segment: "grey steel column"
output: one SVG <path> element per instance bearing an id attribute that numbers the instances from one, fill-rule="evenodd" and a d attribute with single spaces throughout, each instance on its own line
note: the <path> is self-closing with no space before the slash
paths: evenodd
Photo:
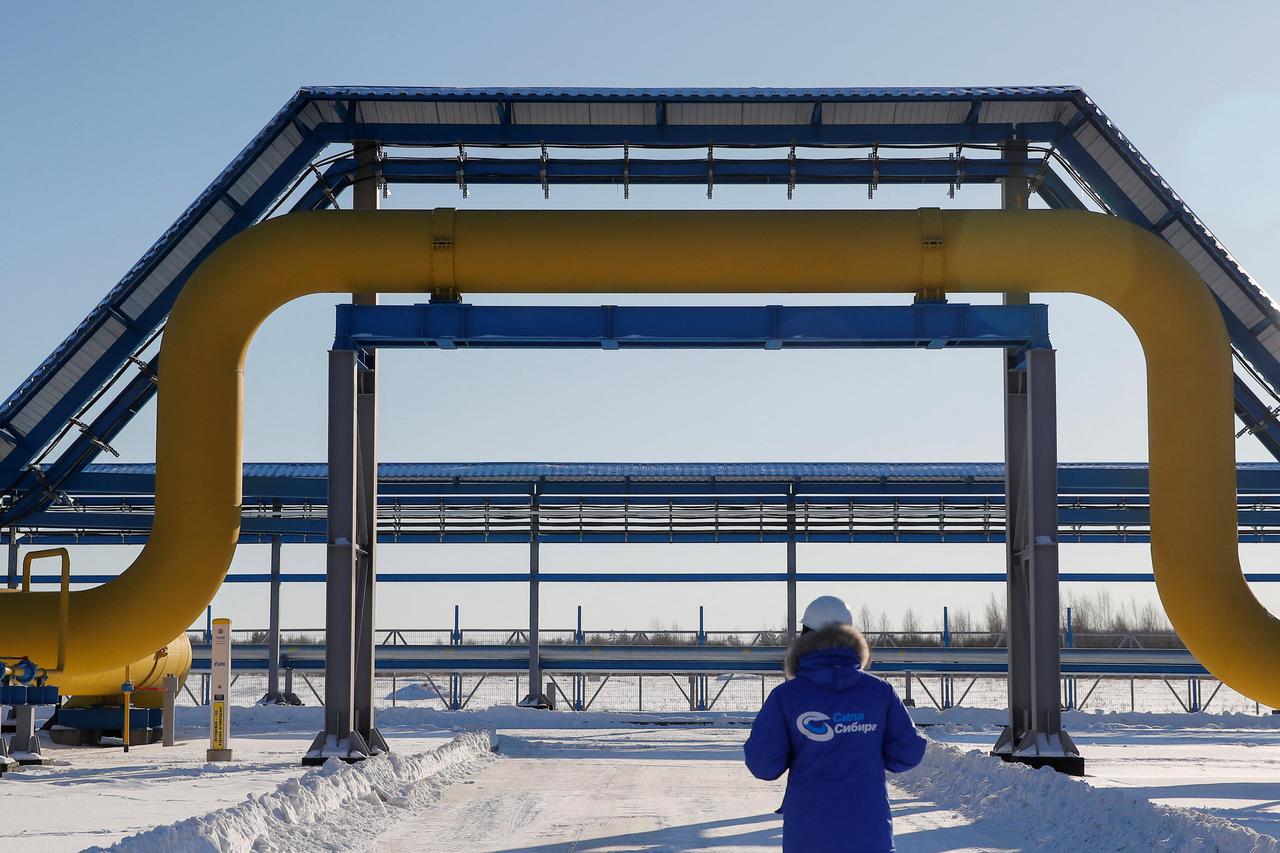
<path id="1" fill-rule="evenodd" d="M 267 691 L 259 704 L 283 704 L 279 683 L 279 664 L 281 651 L 280 630 L 280 610 L 282 541 L 280 535 L 273 535 L 271 541 L 269 612 L 269 623 L 268 642 L 269 650 Z M 280 501 L 276 500 L 273 507 L 273 517 L 278 520 L 280 516 Z"/>
<path id="2" fill-rule="evenodd" d="M 539 644 L 539 624 L 540 614 L 539 591 L 539 547 L 540 543 L 539 490 L 535 484 L 530 497 L 529 536 L 530 543 L 529 564 L 529 625 L 528 629 L 529 669 L 529 693 L 521 702 L 521 706 L 542 708 L 549 707 L 549 697 L 538 692 L 541 687 Z"/>
<path id="3" fill-rule="evenodd" d="M 15 718 L 13 735 L 9 740 L 7 754 L 9 758 L 16 761 L 19 766 L 36 766 L 54 763 L 53 759 L 43 756 L 41 743 L 35 723 L 35 705 L 20 705 L 11 707 Z"/>
<path id="4" fill-rule="evenodd" d="M 18 577 L 18 560 L 19 556 L 18 537 L 18 531 L 16 527 L 9 527 L 8 555 L 7 576 L 7 585 L 9 589 L 17 589 L 19 580 Z"/>
<path id="5" fill-rule="evenodd" d="M 367 754 L 362 737 L 353 730 L 354 703 L 356 598 L 355 591 L 356 567 L 356 385 L 357 355 L 352 350 L 332 350 L 329 355 L 327 575 L 326 580 L 326 650 L 324 728 L 317 736 L 303 761 L 304 765 L 322 764 L 329 757 L 349 758 L 356 754 Z"/>
<path id="6" fill-rule="evenodd" d="M 1061 729 L 1059 619 L 1055 353 L 1051 350 L 1030 350 L 1025 355 L 1025 365 L 1014 365 L 1007 373 L 1006 400 L 1006 462 L 1007 516 L 1009 691 L 1010 722 L 992 751 L 1003 758 L 1037 767 L 1047 766 L 1072 775 L 1083 775 L 1083 760 L 1068 734 Z"/>
<path id="7" fill-rule="evenodd" d="M 1026 372 L 1021 366 L 1015 365 L 1006 371 L 1004 405 L 1005 409 L 1006 553 L 1007 579 L 1006 640 L 1008 648 L 1008 703 L 1010 715 L 1008 752 L 1012 750 L 1021 734 L 1031 727 L 1031 689 L 1029 619 L 1026 611 L 1030 593 L 1022 557 L 1028 543 L 1028 500 L 1026 476 L 1028 440 Z M 1017 356 L 1006 356 L 1012 362 Z"/>
<path id="8" fill-rule="evenodd" d="M 797 635 L 797 574 L 796 511 L 795 488 L 793 483 L 788 488 L 787 523 L 787 541 L 786 545 L 787 569 L 786 592 L 787 602 L 786 638 L 789 644 Z"/>
<path id="9" fill-rule="evenodd" d="M 356 587 L 355 680 L 354 685 L 353 728 L 359 732 L 373 752 L 386 751 L 387 745 L 376 729 L 374 699 L 377 506 L 377 430 L 376 351 L 370 349 L 361 353 L 357 368 L 356 420 L 356 548 L 355 561 Z M 375 141 L 358 141 L 353 146 L 356 163 L 352 191 L 352 205 L 354 210 L 377 210 L 379 206 L 378 164 L 380 148 Z M 376 293 L 353 293 L 353 303 L 373 305 L 379 301 Z"/>
<path id="10" fill-rule="evenodd" d="M 1029 530 L 1023 558 L 1030 595 L 1028 632 L 1030 643 L 1033 684 L 1031 695 L 1032 726 L 1037 734 L 1046 735 L 1053 743 L 1061 734 L 1060 691 L 1060 619 L 1059 596 L 1056 425 L 1056 374 L 1055 353 L 1051 350 L 1033 350 L 1027 353 L 1027 423 L 1029 442 L 1027 465 L 1027 495 L 1031 502 L 1026 518 Z"/>
<path id="11" fill-rule="evenodd" d="M 540 532 L 539 491 L 535 485 L 531 498 L 530 517 L 530 542 L 529 565 L 530 582 L 529 589 L 529 623 L 528 630 L 529 652 L 529 677 L 532 691 L 541 685 L 539 649 L 540 605 L 539 597 L 540 545 Z"/>
<path id="12" fill-rule="evenodd" d="M 1014 570 L 1024 546 L 1026 501 L 1025 462 L 1027 445 L 1026 400 L 1026 373 L 1021 364 L 1021 353 L 1008 348 L 1004 352 L 1005 367 L 1002 379 L 1005 389 L 1005 503 L 1006 509 L 1007 623 L 1006 640 L 1009 650 L 1008 694 L 1012 728 L 1021 732 L 1029 724 L 1024 718 L 1031 712 L 1026 656 L 1029 651 L 1029 640 L 1025 633 L 1026 619 L 1020 608 L 1027 595 L 1022 574 Z M 1028 187 L 1022 169 L 1012 168 L 1010 177 L 1001 181 L 1002 208 L 1006 210 L 1027 210 L 1029 205 Z M 1026 141 L 1008 140 L 1001 145 L 1003 157 L 1012 164 L 1025 162 L 1027 155 Z M 1029 304 L 1029 293 L 1004 293 L 1003 304 Z"/>
<path id="13" fill-rule="evenodd" d="M 354 716 L 353 726 L 364 738 L 373 753 L 389 751 L 385 741 L 376 729 L 374 700 L 375 654 L 377 499 L 377 442 L 376 375 L 372 364 L 373 352 L 363 353 L 365 364 L 357 368 L 357 404 L 356 479 L 357 483 L 356 566 L 356 614 Z"/>

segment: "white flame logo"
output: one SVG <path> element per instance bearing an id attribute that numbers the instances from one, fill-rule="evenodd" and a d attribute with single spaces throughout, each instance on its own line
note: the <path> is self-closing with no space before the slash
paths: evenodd
<path id="1" fill-rule="evenodd" d="M 810 739 L 817 742 L 824 742 L 829 741 L 833 738 L 835 733 L 829 723 L 830 717 L 820 712 L 811 711 L 801 713 L 796 720 L 796 725 L 801 734 Z"/>

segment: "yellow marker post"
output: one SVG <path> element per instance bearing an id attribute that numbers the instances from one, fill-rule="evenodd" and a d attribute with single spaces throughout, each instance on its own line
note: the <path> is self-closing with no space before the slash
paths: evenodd
<path id="1" fill-rule="evenodd" d="M 123 697 L 123 720 L 121 732 L 124 752 L 128 754 L 130 747 L 131 717 L 131 699 L 134 686 L 130 677 L 130 666 L 125 667 L 125 680 L 120 687 Z"/>
<path id="2" fill-rule="evenodd" d="M 232 752 L 230 745 L 230 633 L 231 619 L 219 618 L 212 621 L 212 636 L 210 686 L 210 747 L 207 751 L 207 761 L 232 761 Z"/>

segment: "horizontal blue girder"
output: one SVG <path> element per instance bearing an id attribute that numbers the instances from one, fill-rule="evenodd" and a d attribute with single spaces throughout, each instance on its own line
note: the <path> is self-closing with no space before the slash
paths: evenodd
<path id="1" fill-rule="evenodd" d="M 543 572 L 539 573 L 539 582 L 549 583 L 785 582 L 789 576 L 783 572 L 663 572 Z M 811 572 L 797 572 L 799 582 L 980 582 L 1003 583 L 1007 578 L 1005 572 L 943 572 L 921 571 L 869 572 Z M 511 572 L 438 573 L 422 572 L 379 572 L 376 579 L 381 583 L 489 583 L 500 582 L 527 583 L 531 579 L 527 573 Z M 1059 573 L 1060 582 L 1105 582 L 1150 583 L 1155 579 L 1151 572 L 1068 572 Z M 264 572 L 228 573 L 225 583 L 269 583 L 272 575 Z M 281 574 L 281 583 L 325 583 L 324 573 L 289 572 Z M 72 576 L 71 584 L 97 584 L 112 581 L 117 575 L 99 574 L 77 574 Z M 1280 573 L 1274 572 L 1245 573 L 1246 580 L 1255 583 L 1280 582 Z M 31 583 L 56 585 L 61 581 L 58 575 L 33 575 Z"/>
<path id="2" fill-rule="evenodd" d="M 371 347 L 504 348 L 844 348 L 1049 347 L 1047 308 L 1043 305 L 970 305 L 962 303 L 924 302 L 908 306 L 712 307 L 586 306 L 577 307 L 497 306 L 440 303 L 412 305 L 338 305 L 335 348 Z"/>
<path id="3" fill-rule="evenodd" d="M 1004 465 L 1000 463 L 577 463 L 392 463 L 379 463 L 379 495 L 520 495 L 525 502 L 535 484 L 543 496 L 724 495 L 785 495 L 793 487 L 800 495 L 983 495 L 1004 496 Z M 328 494 L 325 463 L 248 463 L 244 466 L 243 487 L 246 507 L 258 502 L 269 508 L 275 498 L 323 499 Z M 1148 474 L 1146 463 L 1061 463 L 1058 467 L 1059 494 L 1064 498 L 1087 495 L 1128 496 L 1146 501 Z M 66 491 L 74 498 L 90 495 L 131 496 L 143 507 L 154 494 L 154 463 L 148 463 L 93 464 L 67 482 Z M 1280 496 L 1280 463 L 1238 463 L 1237 492 L 1242 496 Z"/>

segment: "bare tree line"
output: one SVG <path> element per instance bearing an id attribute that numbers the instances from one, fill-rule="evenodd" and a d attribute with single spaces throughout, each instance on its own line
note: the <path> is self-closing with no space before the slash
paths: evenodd
<path id="1" fill-rule="evenodd" d="M 1113 647 L 1119 645 L 1135 645 L 1146 648 L 1182 648 L 1181 643 L 1162 609 L 1153 600 L 1140 603 L 1132 599 L 1116 601 L 1107 589 L 1087 594 L 1062 596 L 1060 629 L 1065 646 L 1069 630 L 1071 645 L 1078 647 Z M 865 602 L 855 617 L 855 623 L 874 645 L 919 646 L 935 646 L 943 643 L 943 625 L 941 616 L 935 616 L 925 628 L 920 616 L 910 606 L 897 621 L 892 621 L 883 610 L 875 616 Z M 949 608 L 947 622 L 951 646 L 995 646 L 1004 644 L 1006 625 L 1006 600 L 993 594 L 977 614 L 966 608 Z"/>
<path id="2" fill-rule="evenodd" d="M 1106 589 L 1087 594 L 1062 596 L 1060 629 L 1066 645 L 1069 607 L 1071 644 L 1077 647 L 1109 647 L 1135 645 L 1146 648 L 1182 648 L 1181 643 L 1160 606 L 1155 601 L 1116 600 Z M 943 623 L 941 613 L 932 613 L 928 619 L 909 606 L 900 617 L 891 619 L 884 609 L 875 614 L 865 601 L 854 615 L 855 626 L 865 634 L 873 646 L 943 646 Z M 948 608 L 947 626 L 952 646 L 991 647 L 1005 644 L 1006 602 L 1003 595 L 992 595 L 976 613 L 968 608 Z M 694 645 L 700 643 L 695 631 L 682 630 L 677 620 L 666 624 L 655 618 L 647 630 L 585 631 L 584 642 L 590 645 Z M 769 628 L 756 632 L 708 631 L 701 643 L 718 646 L 787 645 L 785 629 Z M 323 643 L 323 637 L 301 633 L 283 634 L 283 644 Z M 572 638 L 549 634 L 542 639 L 545 644 L 574 643 Z M 263 644 L 268 639 L 266 631 L 257 631 L 246 642 Z M 463 643 L 487 642 L 466 636 Z"/>

